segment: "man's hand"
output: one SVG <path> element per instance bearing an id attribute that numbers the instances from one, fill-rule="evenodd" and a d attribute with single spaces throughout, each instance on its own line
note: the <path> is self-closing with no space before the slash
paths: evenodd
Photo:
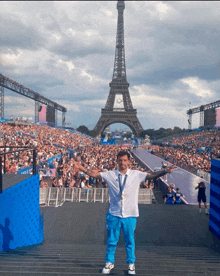
<path id="1" fill-rule="evenodd" d="M 79 170 L 87 174 L 88 175 L 93 177 L 96 178 L 102 179 L 100 173 L 96 170 L 91 170 L 84 167 L 80 164 L 80 161 L 78 162 L 74 160 L 72 160 L 72 163 L 74 168 Z"/>
<path id="2" fill-rule="evenodd" d="M 146 177 L 146 180 L 149 180 L 160 177 L 168 173 L 172 173 L 174 170 L 175 166 L 173 165 L 171 166 L 170 166 L 165 169 L 158 171 L 148 173 Z"/>
<path id="3" fill-rule="evenodd" d="M 172 173 L 174 170 L 175 166 L 173 165 L 168 167 L 167 166 L 166 170 L 168 173 Z"/>
<path id="4" fill-rule="evenodd" d="M 80 162 L 74 161 L 76 160 L 72 160 L 73 167 L 76 169 L 80 169 L 81 165 Z"/>

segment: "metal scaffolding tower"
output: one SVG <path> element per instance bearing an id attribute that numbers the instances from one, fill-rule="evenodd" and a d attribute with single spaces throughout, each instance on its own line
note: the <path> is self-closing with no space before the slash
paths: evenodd
<path id="1" fill-rule="evenodd" d="M 196 113 L 200 113 L 200 127 L 203 127 L 204 125 L 204 112 L 207 110 L 211 109 L 215 109 L 219 107 L 220 107 L 220 101 L 215 101 L 217 102 L 213 102 L 205 105 L 202 105 L 198 107 L 191 109 L 187 110 L 187 114 L 189 117 L 188 123 L 190 120 L 190 124 L 188 126 L 189 129 L 192 129 L 192 115 Z"/>
<path id="2" fill-rule="evenodd" d="M 57 110 L 62 112 L 62 117 L 65 118 L 65 114 L 68 110 L 66 108 L 60 105 L 55 102 L 50 100 L 36 92 L 16 82 L 1 74 L 0 75 L 0 113 L 1 117 L 4 117 L 4 88 L 6 88 L 12 91 L 29 98 L 35 101 L 35 122 L 36 124 L 39 120 L 39 107 L 40 103 L 44 105 L 48 105 L 52 107 L 57 111 Z M 57 121 L 55 119 L 55 125 L 57 125 Z M 62 124 L 63 126 L 63 121 Z"/>
<path id="3" fill-rule="evenodd" d="M 4 87 L 2 86 L 0 86 L 0 117 L 3 118 L 4 118 Z"/>

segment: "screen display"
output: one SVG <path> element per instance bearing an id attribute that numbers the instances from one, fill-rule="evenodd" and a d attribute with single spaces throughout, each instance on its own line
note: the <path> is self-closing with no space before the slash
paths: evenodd
<path id="1" fill-rule="evenodd" d="M 216 124 L 216 115 L 215 108 L 210 108 L 212 109 L 208 109 L 204 111 L 204 126 L 215 126 Z"/>
<path id="2" fill-rule="evenodd" d="M 216 111 L 216 125 L 214 126 L 219 127 L 220 127 L 220 108 L 217 108 Z"/>
<path id="3" fill-rule="evenodd" d="M 47 108 L 46 117 L 46 121 L 49 123 L 55 123 L 55 108 L 52 107 L 48 105 Z"/>
<path id="4" fill-rule="evenodd" d="M 40 106 L 39 111 L 39 123 L 46 123 L 46 106 Z"/>

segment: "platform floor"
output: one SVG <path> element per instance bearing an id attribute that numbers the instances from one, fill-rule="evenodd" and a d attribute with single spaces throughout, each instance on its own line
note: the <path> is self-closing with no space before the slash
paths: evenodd
<path id="1" fill-rule="evenodd" d="M 105 221 L 106 215 L 110 204 L 78 202 L 67 202 L 62 206 L 57 208 L 53 207 L 42 207 L 40 211 L 44 213 L 44 242 L 40 245 L 13 250 L 8 253 L 0 252 L 0 276 L 6 276 L 37 275 L 39 276 L 58 275 L 62 276 L 67 275 L 79 275 L 96 276 L 100 275 L 105 262 L 106 239 L 107 241 Z M 199 214 L 197 206 L 189 205 L 174 205 L 152 204 L 152 205 L 139 205 L 140 212 L 135 233 L 136 245 L 136 275 L 151 276 L 220 276 L 220 242 L 208 229 L 208 217 L 205 213 Z M 115 267 L 110 275 L 127 275 L 126 252 L 124 246 L 124 241 L 121 234 L 116 253 Z"/>
<path id="2" fill-rule="evenodd" d="M 137 225 L 135 233 L 137 246 L 155 245 L 166 246 L 185 246 L 208 247 L 220 249 L 220 242 L 209 230 L 209 216 L 206 215 L 204 208 L 202 214 L 198 214 L 198 207 L 193 205 L 179 205 L 153 204 L 145 205 L 143 204 L 138 206 L 140 215 L 137 221 Z M 106 232 L 105 219 L 110 204 L 106 203 L 66 202 L 63 206 L 58 208 L 50 207 L 43 207 L 40 209 L 44 212 L 45 226 L 45 243 L 49 242 L 80 244 L 96 244 L 105 245 L 107 240 Z M 118 245 L 124 245 L 123 237 L 121 236 Z"/>
<path id="3" fill-rule="evenodd" d="M 10 174 L 4 174 L 3 177 L 3 185 L 2 189 L 3 191 L 11 187 L 32 176 L 33 175 L 26 175 Z"/>

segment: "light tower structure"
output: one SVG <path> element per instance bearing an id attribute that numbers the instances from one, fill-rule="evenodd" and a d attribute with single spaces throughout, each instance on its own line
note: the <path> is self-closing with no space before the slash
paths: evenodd
<path id="1" fill-rule="evenodd" d="M 126 125 L 131 129 L 135 136 L 139 136 L 143 129 L 137 117 L 137 110 L 133 108 L 129 92 L 129 83 L 127 82 L 126 71 L 125 58 L 124 35 L 124 21 L 123 14 L 125 7 L 125 1 L 118 1 L 117 6 L 118 11 L 117 34 L 116 40 L 115 59 L 114 64 L 113 75 L 112 80 L 109 85 L 110 86 L 110 90 L 105 107 L 101 111 L 101 116 L 93 130 L 97 134 L 101 134 L 105 129 L 105 128 L 114 123 L 122 123 Z M 125 106 L 115 108 L 116 100 L 116 94 L 117 96 L 117 103 Z"/>

